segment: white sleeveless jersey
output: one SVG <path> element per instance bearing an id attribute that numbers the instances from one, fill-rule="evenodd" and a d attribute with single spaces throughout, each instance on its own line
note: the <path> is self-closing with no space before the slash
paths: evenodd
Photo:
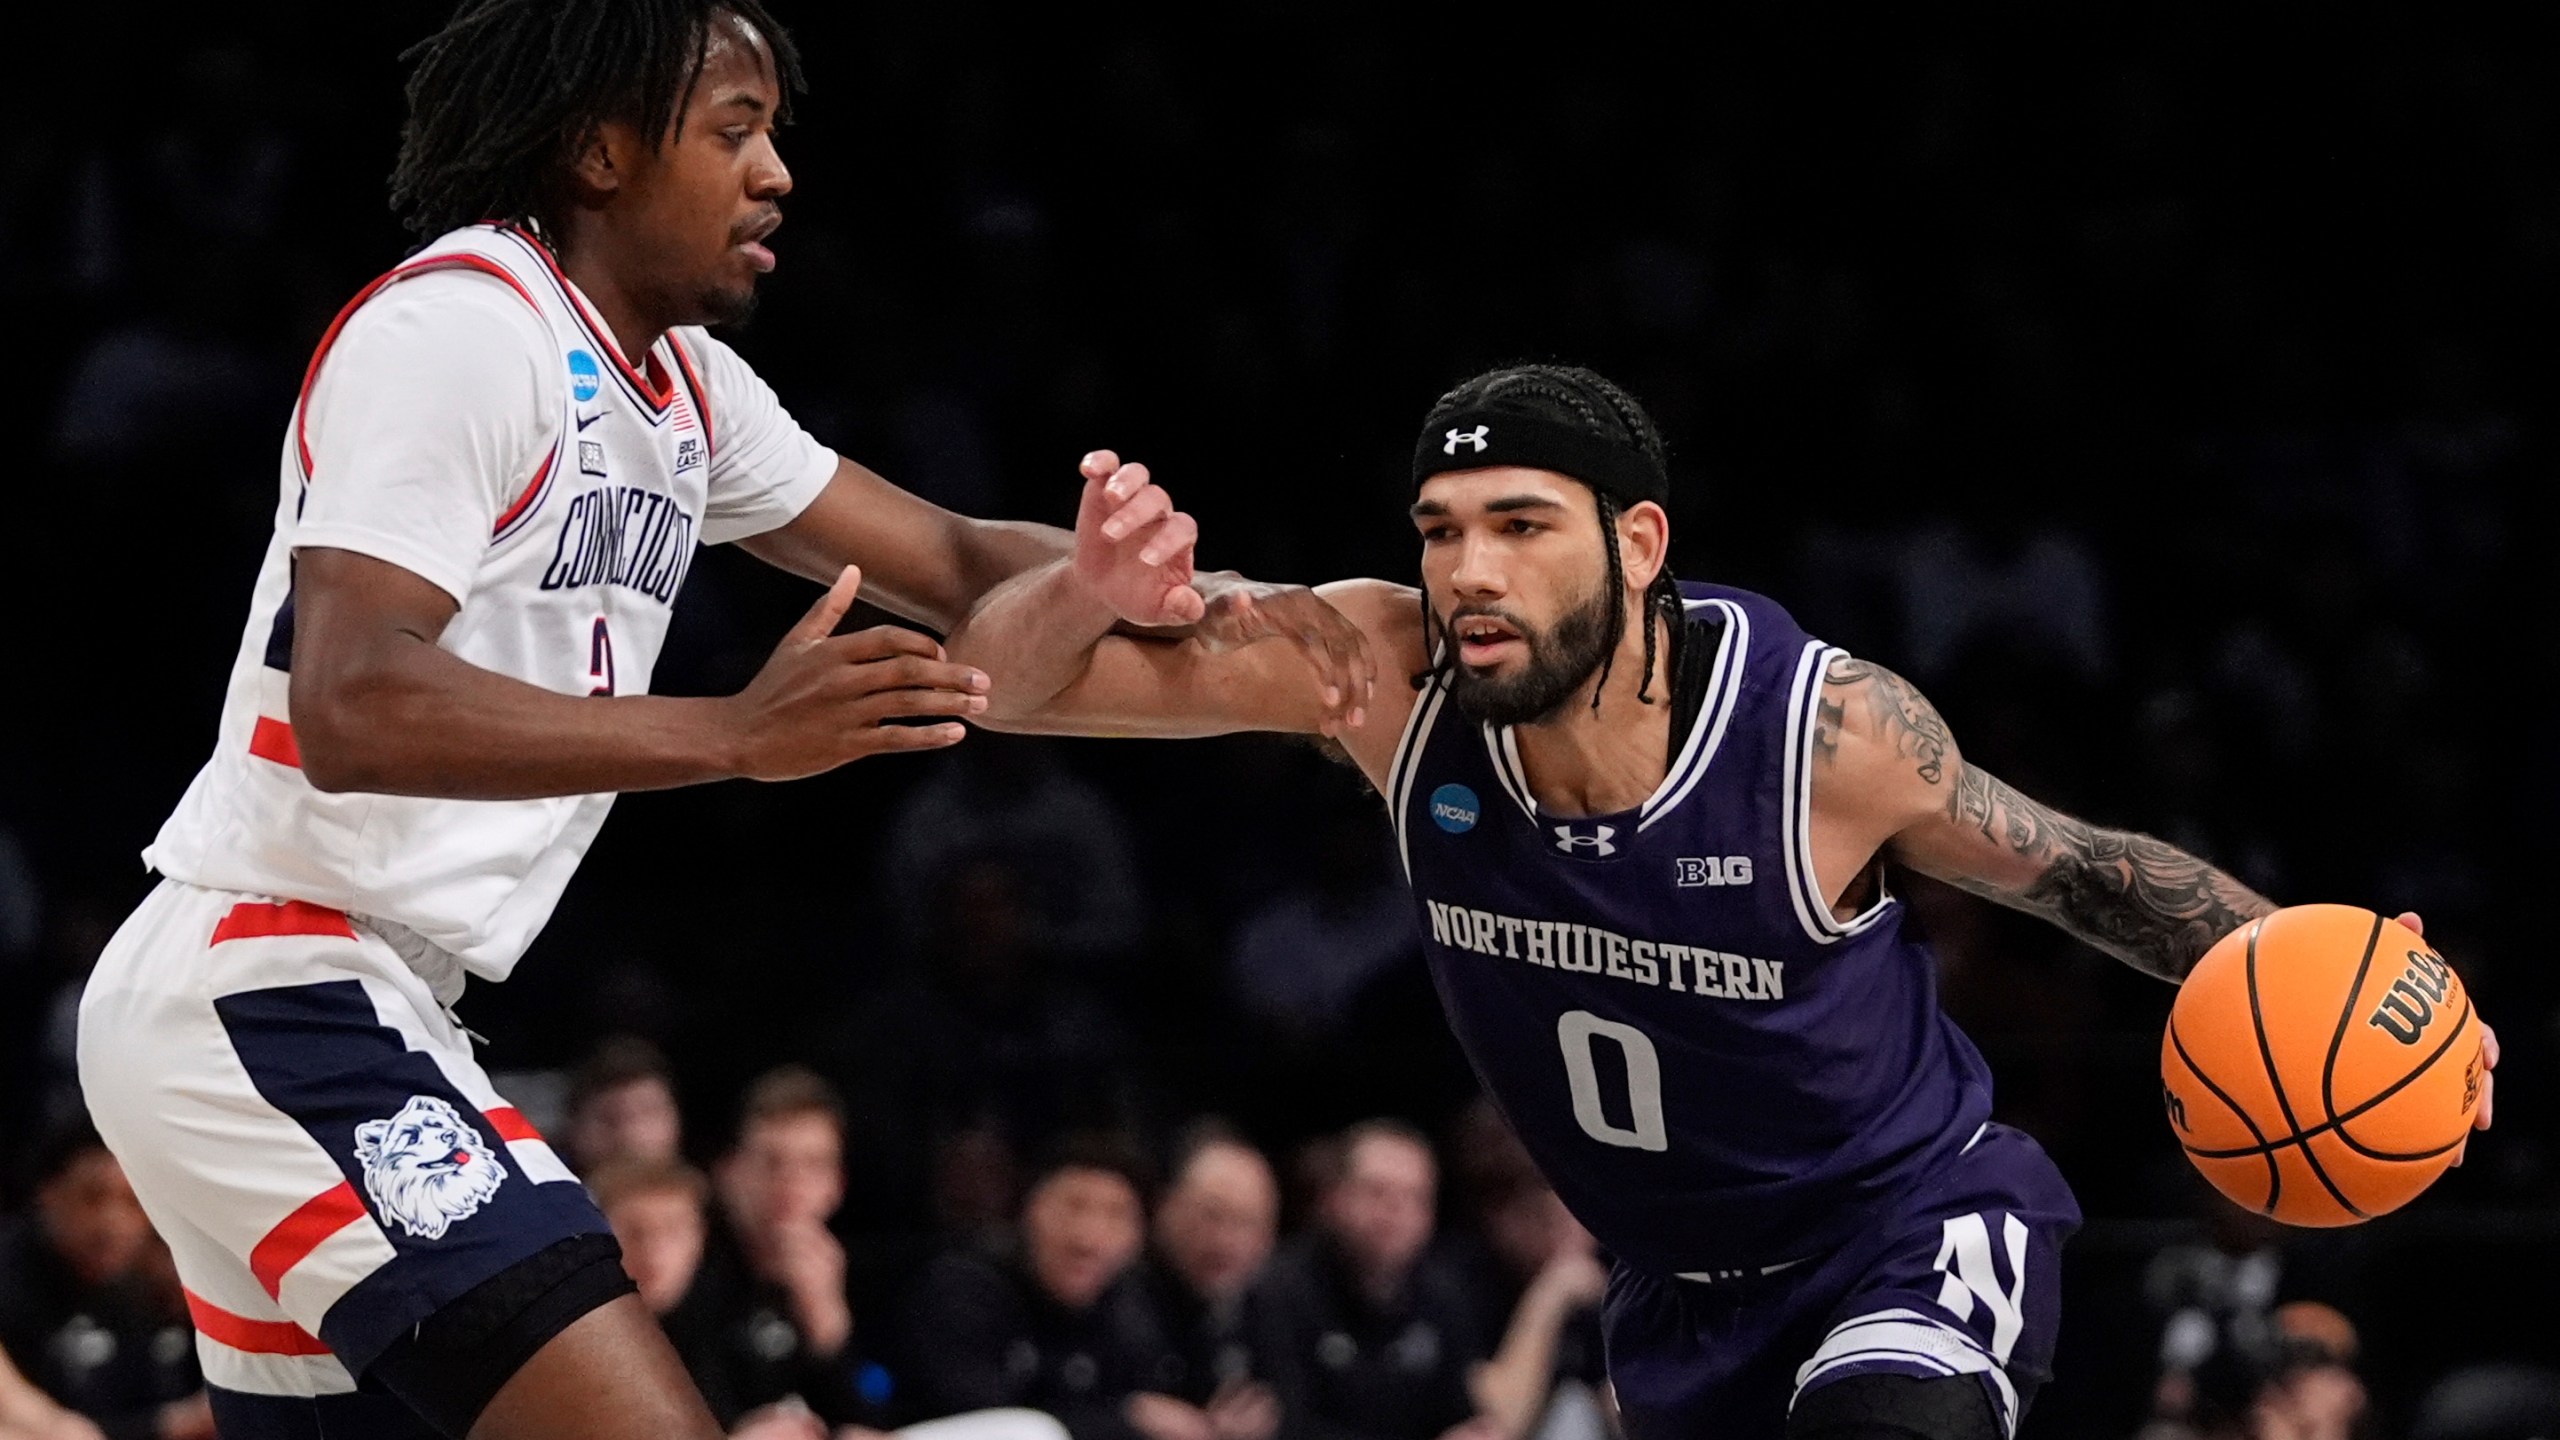
<path id="1" fill-rule="evenodd" d="M 288 705 L 297 547 L 350 549 L 404 567 L 449 592 L 460 608 L 436 643 L 467 662 L 566 695 L 643 694 L 696 545 L 740 539 L 788 523 L 822 491 L 836 465 L 733 351 L 697 328 L 670 332 L 633 367 L 537 238 L 517 229 L 477 225 L 443 237 L 350 301 L 313 356 L 285 443 L 275 534 L 260 572 L 213 753 L 143 858 L 158 873 L 200 886 L 311 902 L 363 916 L 434 979 L 504 978 L 541 928 L 610 807 L 611 795 L 486 802 L 319 791 L 301 774 Z"/>

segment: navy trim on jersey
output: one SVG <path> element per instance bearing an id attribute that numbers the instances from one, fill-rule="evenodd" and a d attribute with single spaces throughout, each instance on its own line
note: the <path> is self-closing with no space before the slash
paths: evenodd
<path id="1" fill-rule="evenodd" d="M 295 624 L 296 588 L 293 570 L 298 561 L 288 557 L 288 587 L 273 619 L 263 661 L 265 667 L 276 671 L 290 673 Z"/>
<path id="2" fill-rule="evenodd" d="M 1879 881 L 1877 899 L 1866 909 L 1844 922 L 1836 917 L 1813 869 L 1810 836 L 1812 801 L 1812 751 L 1824 674 L 1833 660 L 1849 658 L 1847 651 L 1810 640 L 1800 654 L 1790 694 L 1782 783 L 1783 845 L 1789 895 L 1807 935 L 1826 945 L 1873 927 L 1898 901 Z"/>
<path id="3" fill-rule="evenodd" d="M 690 397 L 695 415 L 702 431 L 706 459 L 716 451 L 717 447 L 707 390 L 677 334 L 671 330 L 666 337 L 667 348 L 676 362 L 675 369 L 681 385 Z"/>
<path id="4" fill-rule="evenodd" d="M 588 340 L 603 349 L 610 363 L 602 366 L 625 395 L 638 406 L 643 417 L 653 428 L 667 418 L 673 403 L 675 388 L 672 382 L 664 399 L 649 395 L 641 385 L 633 383 L 639 372 L 623 353 L 618 343 L 601 329 L 571 289 L 547 252 L 535 240 L 510 227 L 498 227 L 496 232 L 526 251 Z M 644 353 L 641 362 L 646 364 L 655 347 Z"/>

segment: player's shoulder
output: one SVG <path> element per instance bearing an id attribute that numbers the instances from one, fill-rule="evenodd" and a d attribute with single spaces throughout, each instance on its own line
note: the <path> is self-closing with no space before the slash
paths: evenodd
<path id="1" fill-rule="evenodd" d="M 1678 582 L 1677 588 L 1685 605 L 1694 611 L 1714 603 L 1740 610 L 1753 619 L 1783 622 L 1786 628 L 1796 629 L 1793 615 L 1784 604 L 1770 596 L 1736 586 L 1684 579 Z"/>
<path id="2" fill-rule="evenodd" d="M 1357 578 L 1329 582 L 1313 587 L 1316 594 L 1362 630 L 1373 643 L 1408 643 L 1418 657 L 1423 638 L 1422 600 L 1417 588 L 1379 579 Z"/>
<path id="3" fill-rule="evenodd" d="M 514 354 L 529 359 L 547 354 L 554 347 L 551 329 L 539 311 L 508 280 L 479 269 L 455 266 L 427 268 L 399 276 L 367 297 L 346 317 L 338 342 L 340 348 L 392 343 L 412 352 L 417 364 L 434 364 L 440 355 L 460 364 L 486 364 Z"/>

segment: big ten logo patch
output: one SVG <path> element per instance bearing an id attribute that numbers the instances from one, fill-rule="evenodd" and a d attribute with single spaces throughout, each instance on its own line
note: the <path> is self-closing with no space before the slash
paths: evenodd
<path id="1" fill-rule="evenodd" d="M 1682 888 L 1744 886 L 1753 883 L 1753 867 L 1749 855 L 1675 858 L 1675 884 Z"/>

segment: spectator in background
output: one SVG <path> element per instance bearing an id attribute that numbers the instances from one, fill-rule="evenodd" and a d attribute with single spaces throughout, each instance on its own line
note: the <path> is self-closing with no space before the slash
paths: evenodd
<path id="1" fill-rule="evenodd" d="M 1153 1253 L 1140 1269 L 1140 1282 L 1179 1368 L 1167 1393 L 1199 1409 L 1217 1440 L 1269 1440 L 1283 1422 L 1282 1401 L 1272 1382 L 1283 1351 L 1267 1299 L 1257 1284 L 1276 1243 L 1279 1201 L 1278 1182 L 1262 1153 L 1223 1124 L 1208 1120 L 1187 1131 L 1175 1149 L 1170 1182 L 1153 1223 Z"/>
<path id="2" fill-rule="evenodd" d="M 663 1054 L 651 1043 L 633 1035 L 605 1039 L 571 1076 L 567 1093 L 565 1134 L 569 1163 L 582 1175 L 624 1159 L 661 1164 L 677 1160 L 682 1152 L 682 1121 L 675 1094 L 673 1072 Z"/>
<path id="3" fill-rule="evenodd" d="M 1029 1407 L 1055 1417 L 1078 1440 L 1215 1440 L 1202 1410 L 1165 1392 L 1181 1368 L 1127 1272 L 1144 1242 L 1149 1171 L 1137 1147 L 1116 1133 L 1073 1132 L 1062 1138 L 1034 1169 L 1022 1210 L 1019 1249 L 1007 1256 L 949 1253 L 929 1265 L 914 1289 L 905 1336 L 916 1399 L 928 1417 L 1000 1407 Z"/>
<path id="4" fill-rule="evenodd" d="M 860 1424 L 830 1425 L 803 1396 L 834 1384 L 833 1376 L 801 1374 L 803 1355 L 788 1347 L 787 1326 L 771 1308 L 740 1323 L 710 1314 L 705 1305 L 688 1304 L 712 1228 L 708 1211 L 710 1185 L 703 1173 L 679 1161 L 622 1160 L 600 1170 L 590 1187 L 623 1249 L 625 1267 L 733 1440 L 865 1440 L 883 1432 Z M 1065 1440 L 1055 1421 L 1029 1411 L 995 1411 L 961 1416 L 896 1432 L 913 1440 Z"/>
<path id="5" fill-rule="evenodd" d="M 843 1111 L 834 1091 L 820 1077 L 801 1067 L 784 1065 L 757 1078 L 744 1096 L 735 1144 L 717 1165 L 716 1184 L 722 1224 L 705 1228 L 695 1275 L 664 1320 L 670 1334 L 687 1337 L 679 1346 L 723 1423 L 794 1395 L 830 1424 L 849 1424 L 877 1418 L 875 1399 L 862 1393 L 863 1366 L 852 1345 L 854 1320 L 847 1288 L 845 1248 L 828 1227 L 844 1196 Z M 659 1183 L 656 1216 L 681 1232 L 671 1182 Z M 682 1252 L 680 1232 L 664 1242 L 669 1261 Z"/>
<path id="6" fill-rule="evenodd" d="M 1483 1354 L 1472 1306 L 1459 1279 L 1429 1254 L 1436 1222 L 1437 1164 L 1427 1140 L 1405 1124 L 1370 1119 L 1342 1135 L 1317 1203 L 1315 1228 L 1283 1248 L 1273 1267 L 1271 1295 L 1292 1372 L 1304 1377 L 1288 1420 L 1293 1433 L 1329 1440 L 1499 1440 L 1502 1431 L 1481 1412 L 1470 1381 Z"/>
<path id="7" fill-rule="evenodd" d="M 26 1380 L 13 1365 L 5 1349 L 0 1349 L 0 1440 L 104 1440 L 97 1427 L 75 1413 L 63 1408 Z"/>
<path id="8" fill-rule="evenodd" d="M 1474 1223 L 1462 1269 L 1476 1307 L 1478 1334 L 1501 1337 L 1493 1356 L 1476 1375 L 1474 1391 L 1503 1435 L 1541 1440 L 1601 1440 L 1618 1432 L 1607 1383 L 1598 1308 L 1608 1276 L 1592 1236 L 1565 1207 L 1490 1101 L 1481 1097 L 1462 1113 L 1450 1143 Z"/>
<path id="9" fill-rule="evenodd" d="M 2165 1246 L 2149 1259 L 2141 1287 L 2160 1324 L 2151 1418 L 2140 1440 L 2356 1440 L 2367 1411 L 2367 1395 L 2355 1367 L 2359 1347 L 2355 1328 L 2328 1298 L 2349 1301 L 2353 1292 L 2353 1252 L 2332 1248 L 2353 1238 L 2290 1229 L 2227 1200 L 2190 1175 L 2190 1192 L 2203 1228 L 2198 1238 Z"/>
<path id="10" fill-rule="evenodd" d="M 198 1369 L 191 1326 L 167 1256 L 115 1158 L 85 1121 L 71 1121 L 51 1132 L 39 1152 L 33 1215 L 0 1236 L 0 1346 L 52 1400 L 93 1420 L 111 1440 L 213 1440 L 214 1432 Z"/>

